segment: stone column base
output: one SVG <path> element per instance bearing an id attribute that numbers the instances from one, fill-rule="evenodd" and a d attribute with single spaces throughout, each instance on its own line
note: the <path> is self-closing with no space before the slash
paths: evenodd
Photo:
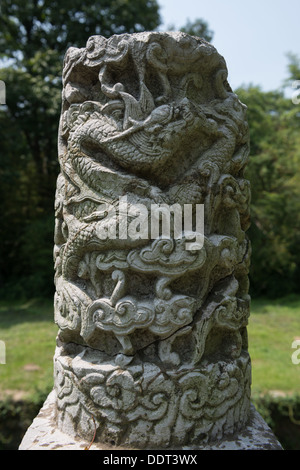
<path id="1" fill-rule="evenodd" d="M 24 436 L 18 450 L 84 450 L 88 448 L 91 450 L 102 450 L 111 452 L 125 450 L 141 450 L 139 449 L 131 449 L 122 447 L 105 445 L 97 442 L 90 446 L 90 442 L 85 442 L 81 439 L 75 439 L 62 432 L 56 427 L 54 418 L 55 410 L 55 391 L 52 391 L 49 395 L 43 406 Z M 212 450 L 283 450 L 282 447 L 271 430 L 252 404 L 248 425 L 241 431 L 223 440 L 214 443 L 197 446 L 185 446 L 181 448 L 171 449 L 162 449 L 162 452 L 173 450 L 189 451 Z M 146 451 L 151 449 L 145 449 Z"/>

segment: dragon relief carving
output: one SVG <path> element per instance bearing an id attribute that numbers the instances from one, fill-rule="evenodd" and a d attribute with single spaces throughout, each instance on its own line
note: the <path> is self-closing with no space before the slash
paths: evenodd
<path id="1" fill-rule="evenodd" d="M 183 434 L 193 435 L 193 441 L 201 434 L 214 438 L 224 433 L 224 418 L 229 409 L 234 415 L 232 429 L 244 422 L 248 405 L 250 374 L 246 329 L 249 307 L 248 285 L 249 243 L 245 234 L 249 224 L 249 182 L 243 178 L 249 151 L 249 140 L 246 109 L 228 85 L 226 63 L 213 46 L 203 40 L 180 33 L 140 33 L 106 38 L 99 36 L 90 37 L 85 49 L 70 48 L 66 54 L 63 76 L 63 95 L 58 147 L 61 172 L 57 180 L 55 242 L 55 320 L 58 325 L 61 350 L 56 359 L 58 403 L 61 410 L 60 422 L 75 403 L 84 408 L 87 418 L 91 415 L 108 422 L 110 431 L 99 431 L 103 439 L 109 439 L 105 433 L 118 435 L 117 441 L 137 445 L 156 445 L 155 436 L 160 428 L 166 430 L 166 444 L 184 442 Z M 204 205 L 203 247 L 188 251 L 185 246 L 191 234 L 183 229 L 180 238 L 171 231 L 170 239 L 142 237 L 141 207 L 146 208 L 145 223 L 151 225 L 151 209 L 154 205 Z M 140 236 L 129 237 L 122 232 L 119 200 L 126 196 L 126 222 L 134 224 Z M 84 357 L 90 347 L 107 366 L 98 365 L 94 372 L 85 371 Z M 64 351 L 69 343 L 80 344 L 83 352 L 73 356 L 71 368 Z M 140 426 L 150 430 L 145 438 L 138 437 Z M 116 364 L 117 358 L 128 363 L 124 368 Z M 120 437 L 126 421 L 126 440 Z M 166 378 L 161 363 L 169 367 Z"/>

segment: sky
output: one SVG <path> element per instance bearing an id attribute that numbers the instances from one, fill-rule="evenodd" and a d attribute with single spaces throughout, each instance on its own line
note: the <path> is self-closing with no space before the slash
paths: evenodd
<path id="1" fill-rule="evenodd" d="M 300 0 L 162 0 L 158 0 L 163 24 L 159 27 L 159 31 L 167 31 L 170 25 L 174 25 L 175 29 L 179 29 L 186 24 L 188 19 L 192 22 L 198 18 L 202 18 L 208 23 L 209 29 L 215 33 L 211 42 L 226 61 L 229 73 L 229 82 L 233 90 L 243 85 L 258 85 L 265 91 L 278 90 L 288 77 L 288 59 L 286 54 L 290 52 L 300 56 Z"/>

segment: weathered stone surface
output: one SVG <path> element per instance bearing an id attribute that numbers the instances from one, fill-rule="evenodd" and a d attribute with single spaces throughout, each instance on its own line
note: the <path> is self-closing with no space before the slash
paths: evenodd
<path id="1" fill-rule="evenodd" d="M 84 347 L 72 345 L 68 348 L 58 349 L 56 359 L 57 423 L 59 428 L 71 435 L 84 437 L 91 434 L 96 421 L 98 439 L 102 442 L 142 448 L 161 448 L 207 442 L 218 439 L 243 427 L 248 419 L 249 407 L 249 385 L 250 369 L 249 358 L 244 354 L 234 361 L 221 360 L 216 363 L 207 362 L 200 365 L 181 364 L 174 367 L 163 362 L 159 363 L 156 354 L 130 357 L 120 354 L 113 358 L 104 353 Z M 185 333 L 181 331 L 179 337 L 183 345 Z M 161 349 L 170 350 L 170 346 L 161 344 Z"/>
<path id="2" fill-rule="evenodd" d="M 84 449 L 112 452 L 113 456 L 122 455 L 123 450 L 135 450 L 117 446 L 107 445 L 93 441 L 94 432 L 84 438 L 75 438 L 59 430 L 57 426 L 55 417 L 56 411 L 56 400 L 55 393 L 53 390 L 48 397 L 38 416 L 34 420 L 24 437 L 20 446 L 20 450 L 86 450 Z M 195 451 L 212 450 L 282 450 L 281 446 L 270 429 L 252 405 L 250 409 L 249 419 L 245 427 L 239 432 L 231 435 L 219 441 L 203 445 L 200 441 L 199 445 L 191 446 L 186 446 L 182 448 L 172 447 L 165 451 L 169 454 L 170 450 L 193 451 L 193 456 Z M 140 449 L 136 449 L 138 458 Z M 151 450 L 148 450 L 148 454 L 151 454 Z"/>
<path id="3" fill-rule="evenodd" d="M 142 449 L 216 446 L 245 429 L 251 414 L 250 394 L 251 372 L 246 329 L 249 315 L 248 272 L 250 250 L 246 232 L 249 225 L 249 184 L 244 175 L 249 149 L 249 140 L 246 109 L 228 85 L 226 63 L 211 44 L 183 33 L 141 33 L 104 38 L 97 35 L 89 39 L 86 48 L 68 50 L 64 64 L 62 112 L 59 133 L 59 159 L 61 171 L 57 182 L 55 244 L 55 320 L 59 328 L 58 343 L 54 361 L 55 376 L 53 409 L 56 432 L 85 440 L 96 431 L 95 441 L 99 447 L 109 445 Z M 159 210 L 165 211 L 160 227 Z"/>

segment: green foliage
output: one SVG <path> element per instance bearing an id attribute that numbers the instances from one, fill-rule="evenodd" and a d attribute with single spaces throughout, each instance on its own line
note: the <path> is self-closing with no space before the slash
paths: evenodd
<path id="1" fill-rule="evenodd" d="M 292 81 L 300 79 L 300 57 L 297 55 L 293 53 L 288 53 L 287 56 L 289 63 L 288 62 L 289 77 L 286 81 L 286 85 L 288 86 Z"/>
<path id="2" fill-rule="evenodd" d="M 236 90 L 239 97 L 248 107 L 248 118 L 250 129 L 251 148 L 250 159 L 246 175 L 250 179 L 252 190 L 252 198 L 251 207 L 252 225 L 248 232 L 252 243 L 252 264 L 250 274 L 252 290 L 252 294 L 278 296 L 297 291 L 298 286 L 300 254 L 299 244 L 300 240 L 300 139 L 300 115 L 299 110 L 289 99 L 285 98 L 283 92 L 263 92 L 257 87 Z"/>
<path id="3" fill-rule="evenodd" d="M 267 394 L 260 396 L 256 396 L 253 400 L 255 407 L 260 414 L 273 431 L 282 446 L 284 450 L 300 450 L 300 395 L 296 393 L 297 394 L 282 396 L 274 396 L 271 394 Z"/>
<path id="4" fill-rule="evenodd" d="M 188 20 L 185 26 L 184 26 L 180 29 L 181 31 L 194 36 L 197 36 L 204 39 L 209 42 L 211 42 L 213 38 L 214 34 L 212 30 L 209 29 L 209 27 L 208 23 L 204 20 L 200 18 L 198 18 L 192 22 Z"/>
<path id="5" fill-rule="evenodd" d="M 58 0 L 14 0 L 13 4 L 11 0 L 1 0 L 1 19 L 0 48 L 3 56 L 12 57 L 18 61 L 30 59 L 38 51 L 44 52 L 50 50 L 58 51 L 62 56 L 69 46 L 84 47 L 87 40 L 91 35 L 100 34 L 106 36 L 123 33 L 132 33 L 146 30 L 153 30 L 160 24 L 159 7 L 156 0 L 87 0 L 83 2 L 79 0 L 66 0 L 62 2 Z"/>
<path id="6" fill-rule="evenodd" d="M 46 397 L 41 398 L 39 394 L 34 400 L 18 401 L 17 402 L 11 398 L 7 398 L 0 403 L 0 450 L 17 450 L 26 431 L 38 413 Z"/>
<path id="7" fill-rule="evenodd" d="M 61 80 L 63 56 L 69 46 L 83 47 L 90 36 L 97 34 L 108 36 L 117 33 L 130 33 L 154 29 L 160 24 L 159 7 L 156 0 L 88 0 L 84 2 L 77 0 L 66 0 L 62 2 L 55 0 L 14 0 L 1 0 L 0 55 L 5 66 L 0 70 L 0 79 L 6 83 L 6 106 L 0 106 L 0 139 L 1 143 L 0 174 L 0 195 L 3 207 L 0 216 L 0 297 L 30 297 L 38 292 L 49 296 L 53 291 L 53 265 L 52 260 L 54 199 L 56 180 L 59 169 L 57 158 L 57 136 L 61 102 Z"/>
<path id="8" fill-rule="evenodd" d="M 0 216 L 0 295 L 31 296 L 37 290 L 46 295 L 53 291 L 52 240 L 53 206 L 56 180 L 59 169 L 57 159 L 57 132 L 61 102 L 61 76 L 63 55 L 69 46 L 83 47 L 90 35 L 99 34 L 109 36 L 115 33 L 132 32 L 155 29 L 160 24 L 159 7 L 155 0 L 88 0 L 82 3 L 77 0 L 67 0 L 63 2 L 56 0 L 1 0 L 0 57 L 5 65 L 0 71 L 0 79 L 6 83 L 6 106 L 0 106 L 0 194 L 2 205 Z M 297 291 L 299 287 L 300 263 L 300 174 L 300 109 L 280 91 L 264 92 L 257 87 L 250 86 L 237 90 L 241 100 L 247 104 L 251 143 L 251 155 L 247 174 L 252 186 L 252 224 L 248 233 L 252 243 L 252 262 L 250 274 L 252 295 L 271 295 L 275 296 Z M 192 23 L 189 19 L 181 30 L 211 41 L 214 34 L 203 19 L 196 19 Z M 295 54 L 289 54 L 289 75 L 287 83 L 300 78 L 300 60 Z"/>

